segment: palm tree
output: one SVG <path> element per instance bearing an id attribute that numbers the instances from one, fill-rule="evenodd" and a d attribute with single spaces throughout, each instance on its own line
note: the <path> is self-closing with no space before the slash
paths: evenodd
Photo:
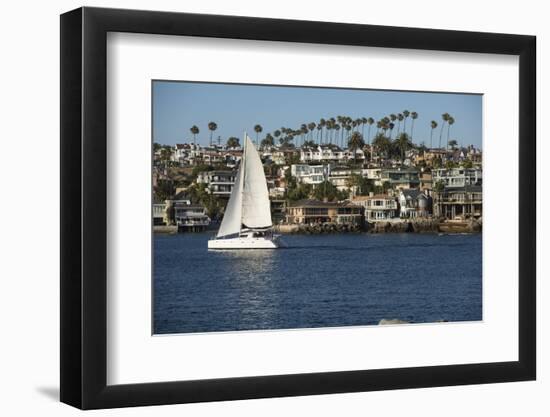
<path id="1" fill-rule="evenodd" d="M 443 122 L 441 126 L 439 142 L 439 148 L 441 148 L 441 146 L 442 134 L 445 123 L 447 122 L 450 116 L 449 113 L 444 113 L 443 115 L 442 113 L 442 118 Z"/>
<path id="2" fill-rule="evenodd" d="M 313 132 L 316 127 L 316 123 L 315 122 L 311 122 L 308 124 L 308 128 L 311 133 L 310 135 L 310 139 L 313 140 Z"/>
<path id="3" fill-rule="evenodd" d="M 345 127 L 347 133 L 347 137 L 349 137 L 349 133 L 352 129 L 352 126 L 349 124 L 348 123 Z M 344 144 L 343 145 L 344 147 Z"/>
<path id="4" fill-rule="evenodd" d="M 277 129 L 278 130 L 275 130 L 273 134 L 275 138 L 279 138 L 281 134 L 281 130 Z"/>
<path id="5" fill-rule="evenodd" d="M 319 122 L 319 126 L 321 126 L 321 138 L 320 142 L 322 145 L 323 141 L 323 135 L 324 129 L 326 125 L 326 120 L 323 118 L 321 118 Z"/>
<path id="6" fill-rule="evenodd" d="M 398 113 L 397 117 L 398 121 L 398 127 L 397 134 L 395 135 L 399 135 L 401 126 L 401 123 L 404 119 L 404 117 L 402 113 Z"/>
<path id="7" fill-rule="evenodd" d="M 200 130 L 199 129 L 196 125 L 193 125 L 190 129 L 190 130 L 193 135 L 193 143 L 196 144 L 196 135 L 199 134 Z"/>
<path id="8" fill-rule="evenodd" d="M 390 138 L 391 140 L 393 130 L 395 126 L 396 125 L 392 122 L 391 122 L 387 125 L 389 126 L 390 134 Z"/>
<path id="9" fill-rule="evenodd" d="M 364 139 L 364 127 L 366 123 L 367 125 L 368 119 L 366 117 L 362 117 L 361 120 L 362 130 L 361 134 L 362 133 Z"/>
<path id="10" fill-rule="evenodd" d="M 450 131 L 451 126 L 453 125 L 455 121 L 453 117 L 451 116 L 450 115 L 447 121 L 448 125 L 447 143 L 447 147 L 449 147 Z"/>
<path id="11" fill-rule="evenodd" d="M 258 136 L 263 130 L 262 126 L 260 124 L 256 124 L 254 127 L 254 131 L 256 132 L 256 146 L 258 146 Z"/>
<path id="12" fill-rule="evenodd" d="M 363 138 L 363 136 L 358 132 L 353 132 L 348 142 L 348 147 L 354 154 L 354 163 L 356 163 L 357 149 L 361 149 L 363 148 L 365 144 Z"/>
<path id="13" fill-rule="evenodd" d="M 408 110 L 404 110 L 403 112 L 404 120 L 404 125 L 403 132 L 406 133 L 406 123 L 408 116 L 409 118 L 410 112 Z"/>
<path id="14" fill-rule="evenodd" d="M 432 138 L 434 129 L 437 128 L 438 124 L 436 121 L 432 120 L 431 123 L 430 141 L 430 148 L 432 148 L 433 147 L 432 142 Z"/>
<path id="15" fill-rule="evenodd" d="M 396 138 L 395 143 L 397 146 L 401 151 L 401 156 L 402 162 L 403 162 L 405 158 L 405 151 L 411 148 L 412 144 L 407 133 L 403 132 Z"/>
<path id="16" fill-rule="evenodd" d="M 240 146 L 239 139 L 236 137 L 229 137 L 227 141 L 227 147 L 230 148 L 235 148 Z"/>
<path id="17" fill-rule="evenodd" d="M 337 139 L 338 133 L 340 131 L 341 127 L 341 125 L 337 123 L 334 125 L 335 133 L 335 143 L 338 142 L 338 137 Z"/>
<path id="18" fill-rule="evenodd" d="M 371 127 L 374 123 L 375 122 L 373 118 L 371 117 L 370 116 L 367 120 L 368 126 L 369 124 L 368 135 L 368 139 L 370 145 L 370 139 Z"/>
<path id="19" fill-rule="evenodd" d="M 414 124 L 415 120 L 418 118 L 418 113 L 414 111 L 412 112 L 411 113 L 411 120 L 412 118 L 411 127 L 411 133 L 410 137 L 412 143 L 413 140 L 413 138 Z"/>
<path id="20" fill-rule="evenodd" d="M 217 124 L 214 122 L 209 122 L 208 124 L 208 128 L 210 131 L 210 146 L 212 146 L 212 139 L 213 133 L 217 128 Z"/>
<path id="21" fill-rule="evenodd" d="M 395 121 L 397 120 L 397 115 L 393 114 L 389 114 L 391 115 L 389 116 L 392 123 L 395 125 Z"/>
<path id="22" fill-rule="evenodd" d="M 320 135 L 322 132 L 322 128 L 323 128 L 319 123 L 317 126 L 317 142 L 320 143 Z"/>
<path id="23" fill-rule="evenodd" d="M 267 148 L 272 147 L 274 144 L 274 139 L 273 137 L 269 132 L 263 140 L 262 140 L 261 144 L 264 149 Z"/>

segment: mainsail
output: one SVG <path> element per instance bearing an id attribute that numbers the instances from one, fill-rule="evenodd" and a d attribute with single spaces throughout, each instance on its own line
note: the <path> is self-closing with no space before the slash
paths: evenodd
<path id="1" fill-rule="evenodd" d="M 272 226 L 271 214 L 269 197 L 266 180 L 262 163 L 258 153 L 249 137 L 245 134 L 245 149 L 244 164 L 245 168 L 244 175 L 244 182 L 242 202 L 242 224 L 249 228 L 266 228 Z"/>
<path id="2" fill-rule="evenodd" d="M 245 135 L 243 156 L 238 170 L 235 183 L 228 203 L 223 218 L 217 237 L 223 237 L 240 233 L 242 224 L 248 228 L 267 228 L 272 226 L 269 197 L 266 180 L 261 160 L 253 144 L 248 135 Z"/>

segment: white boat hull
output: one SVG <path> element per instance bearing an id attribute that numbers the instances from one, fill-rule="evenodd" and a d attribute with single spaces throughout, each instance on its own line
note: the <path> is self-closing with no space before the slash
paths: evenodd
<path id="1" fill-rule="evenodd" d="M 281 241 L 278 236 L 273 238 L 255 237 L 241 237 L 226 239 L 213 239 L 208 241 L 208 249 L 223 250 L 248 249 L 276 249 L 283 246 Z"/>

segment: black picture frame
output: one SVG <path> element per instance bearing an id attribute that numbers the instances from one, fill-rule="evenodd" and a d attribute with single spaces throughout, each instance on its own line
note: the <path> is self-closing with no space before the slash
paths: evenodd
<path id="1" fill-rule="evenodd" d="M 536 376 L 536 141 L 536 38 L 531 36 L 287 20 L 163 12 L 92 8 L 84 7 L 61 15 L 61 354 L 61 401 L 82 409 L 105 408 L 351 392 L 534 380 Z M 107 180 L 106 42 L 108 32 L 120 32 L 276 41 L 516 55 L 519 59 L 519 271 L 519 361 L 505 362 L 265 376 L 107 386 L 107 311 L 106 259 L 107 255 Z"/>

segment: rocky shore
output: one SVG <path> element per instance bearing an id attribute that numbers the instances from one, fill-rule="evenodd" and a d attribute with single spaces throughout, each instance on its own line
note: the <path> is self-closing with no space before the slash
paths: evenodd
<path id="1" fill-rule="evenodd" d="M 472 233 L 481 232 L 482 228 L 482 224 L 481 220 L 476 220 L 454 221 L 438 219 L 423 219 L 407 219 L 387 221 L 371 222 L 366 222 L 363 226 L 342 224 L 327 223 L 311 224 L 307 225 L 303 224 L 282 224 L 274 226 L 274 232 L 288 234 L 317 234 L 340 233 L 356 233 L 360 232 L 375 233 Z"/>

